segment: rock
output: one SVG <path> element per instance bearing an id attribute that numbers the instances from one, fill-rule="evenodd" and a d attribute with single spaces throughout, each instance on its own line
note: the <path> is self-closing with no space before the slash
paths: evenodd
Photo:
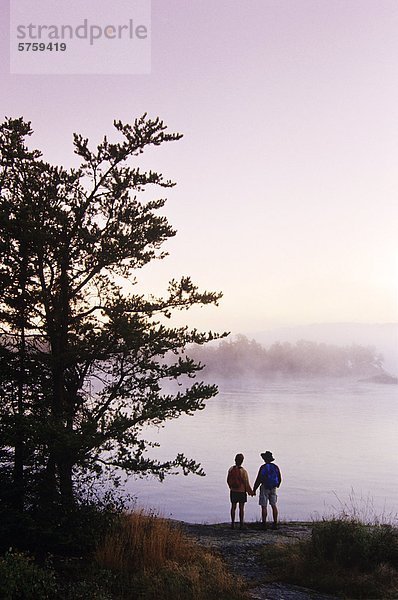
<path id="1" fill-rule="evenodd" d="M 253 600 L 336 600 L 334 597 L 301 587 L 267 581 L 267 569 L 263 562 L 259 560 L 259 551 L 265 544 L 286 543 L 292 543 L 310 538 L 312 527 L 311 523 L 281 523 L 278 530 L 269 529 L 265 531 L 261 528 L 259 522 L 246 525 L 244 529 L 231 529 L 229 523 L 206 525 L 182 523 L 182 526 L 186 533 L 195 538 L 198 543 L 219 553 L 233 573 L 247 581 L 249 588 L 249 597 Z"/>

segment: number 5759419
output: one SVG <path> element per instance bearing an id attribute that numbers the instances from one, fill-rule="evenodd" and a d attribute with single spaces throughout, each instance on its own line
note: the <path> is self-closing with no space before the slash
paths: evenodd
<path id="1" fill-rule="evenodd" d="M 61 43 L 57 42 L 53 43 L 53 42 L 46 43 L 42 42 L 38 43 L 39 42 L 19 42 L 18 45 L 18 51 L 22 52 L 25 51 L 30 51 L 34 52 L 41 51 L 39 52 L 48 51 L 66 51 L 66 43 L 62 42 Z"/>

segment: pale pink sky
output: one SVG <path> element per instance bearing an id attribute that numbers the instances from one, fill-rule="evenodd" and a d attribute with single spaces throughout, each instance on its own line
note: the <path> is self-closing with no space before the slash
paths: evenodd
<path id="1" fill-rule="evenodd" d="M 169 244 L 170 258 L 143 272 L 145 285 L 159 292 L 170 277 L 188 273 L 204 287 L 225 292 L 221 308 L 198 311 L 195 317 L 200 326 L 238 331 L 264 329 L 271 325 L 328 321 L 386 322 L 398 320 L 397 294 L 398 90 L 398 2 L 394 0 L 152 0 L 152 71 L 150 75 L 125 76 L 45 76 L 9 75 L 8 24 L 8 3 L 2 0 L 0 7 L 1 36 L 0 97 L 2 116 L 23 116 L 33 123 L 36 144 L 52 162 L 72 163 L 72 131 L 78 131 L 96 141 L 111 130 L 113 118 L 130 120 L 144 112 L 163 118 L 170 128 L 184 133 L 183 141 L 152 151 L 146 164 L 161 169 L 179 185 L 170 192 L 166 213 L 179 234 Z"/>

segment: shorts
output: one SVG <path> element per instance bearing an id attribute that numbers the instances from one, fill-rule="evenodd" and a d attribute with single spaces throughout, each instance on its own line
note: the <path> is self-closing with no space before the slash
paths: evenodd
<path id="1" fill-rule="evenodd" d="M 230 490 L 230 499 L 231 503 L 246 503 L 247 501 L 247 493 L 245 492 L 239 492 Z"/>
<path id="2" fill-rule="evenodd" d="M 268 500 L 270 505 L 271 506 L 276 506 L 277 500 L 277 496 L 276 489 L 278 488 L 266 489 L 262 484 L 260 488 L 259 501 L 259 505 L 266 507 L 267 507 Z"/>

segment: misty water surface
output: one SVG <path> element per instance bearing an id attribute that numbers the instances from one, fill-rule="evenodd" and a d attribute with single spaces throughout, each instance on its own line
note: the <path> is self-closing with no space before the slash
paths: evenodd
<path id="1" fill-rule="evenodd" d="M 350 495 L 355 494 L 354 503 L 359 510 L 395 516 L 398 511 L 398 435 L 398 386 L 330 380 L 321 382 L 308 381 L 266 384 L 224 384 L 218 397 L 209 402 L 206 409 L 189 418 L 185 416 L 168 423 L 164 429 L 148 431 L 148 439 L 158 440 L 162 446 L 154 453 L 160 458 L 170 458 L 181 452 L 201 462 L 206 473 L 206 477 L 188 476 L 169 477 L 162 483 L 152 480 L 129 480 L 127 489 L 138 496 L 140 505 L 159 511 L 165 516 L 192 522 L 216 522 L 228 520 L 229 498 L 225 477 L 236 452 L 243 452 L 252 485 L 261 462 L 260 453 L 271 449 L 282 472 L 283 479 L 278 499 L 281 518 L 307 520 L 318 515 L 323 516 L 340 509 L 340 502 L 351 504 Z M 250 521 L 259 517 L 258 497 L 249 498 L 245 514 Z"/>

